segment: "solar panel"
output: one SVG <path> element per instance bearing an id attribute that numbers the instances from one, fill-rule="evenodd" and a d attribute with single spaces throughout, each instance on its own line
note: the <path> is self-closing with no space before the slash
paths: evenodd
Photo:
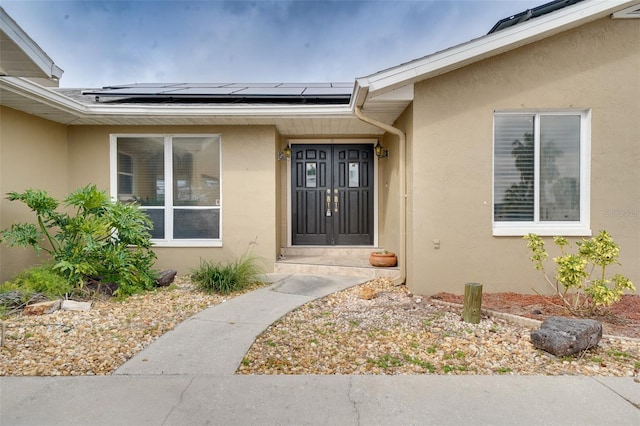
<path id="1" fill-rule="evenodd" d="M 258 99 L 262 102 L 266 99 L 298 101 L 311 98 L 322 98 L 343 103 L 348 102 L 353 90 L 353 83 L 216 83 L 137 83 L 131 84 L 108 86 L 98 89 L 86 90 L 81 93 L 85 95 L 95 95 L 97 100 L 101 97 L 140 98 L 155 100 L 180 98 L 189 99 L 214 99 L 218 101 L 226 99 L 235 100 Z"/>

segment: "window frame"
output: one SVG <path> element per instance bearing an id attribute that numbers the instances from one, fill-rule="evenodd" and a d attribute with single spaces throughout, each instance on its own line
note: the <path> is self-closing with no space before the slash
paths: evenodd
<path id="1" fill-rule="evenodd" d="M 110 135 L 110 195 L 113 200 L 118 200 L 118 178 L 120 174 L 118 170 L 118 138 L 162 138 L 164 153 L 164 174 L 165 190 L 164 205 L 160 207 L 164 211 L 165 233 L 165 239 L 151 238 L 154 247 L 222 247 L 223 235 L 223 214 L 222 163 L 222 136 L 218 133 L 197 134 L 185 133 L 174 134 L 152 133 L 118 133 Z M 173 214 L 176 209 L 184 210 L 186 206 L 174 206 L 172 194 L 173 170 L 173 138 L 196 138 L 198 137 L 209 138 L 218 138 L 219 144 L 219 175 L 218 180 L 220 187 L 219 203 L 211 206 L 192 206 L 188 209 L 219 209 L 219 239 L 173 239 Z M 132 173 L 135 180 L 135 168 Z M 146 208 L 144 205 L 139 207 Z"/>
<path id="2" fill-rule="evenodd" d="M 592 236 L 592 231 L 590 227 L 590 197 L 591 133 L 591 109 L 559 109 L 548 110 L 543 109 L 525 110 L 495 110 L 493 115 L 492 138 L 492 189 L 492 230 L 493 236 L 522 236 L 533 233 L 543 236 Z M 539 220 L 540 190 L 540 117 L 545 115 L 567 115 L 580 116 L 580 200 L 579 204 L 580 214 L 580 219 L 576 221 L 543 221 Z M 496 221 L 495 216 L 495 178 L 496 158 L 495 154 L 496 116 L 515 116 L 526 115 L 534 115 L 534 131 L 535 163 L 534 186 L 535 190 L 534 205 L 534 221 Z"/>

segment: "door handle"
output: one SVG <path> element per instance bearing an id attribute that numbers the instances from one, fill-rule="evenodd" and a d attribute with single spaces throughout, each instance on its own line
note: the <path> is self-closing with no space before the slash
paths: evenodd
<path id="1" fill-rule="evenodd" d="M 338 206 L 339 204 L 339 199 L 338 195 L 335 195 L 334 198 L 334 212 L 336 212 L 336 214 L 339 210 Z"/>
<path id="2" fill-rule="evenodd" d="M 326 203 L 327 207 L 326 212 L 326 216 L 331 216 L 331 197 L 332 196 L 328 195 L 326 197 Z M 329 192 L 329 190 L 326 191 Z"/>

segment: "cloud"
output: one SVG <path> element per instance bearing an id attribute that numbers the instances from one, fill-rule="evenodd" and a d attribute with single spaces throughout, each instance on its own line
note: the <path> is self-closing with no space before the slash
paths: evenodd
<path id="1" fill-rule="evenodd" d="M 0 4 L 51 57 L 65 72 L 61 81 L 62 87 L 92 87 L 137 82 L 287 82 L 353 81 L 357 77 L 370 74 L 417 58 L 485 34 L 497 20 L 537 5 L 538 1 L 426 1 L 409 0 L 403 1 L 270 1 L 266 0 L 244 1 L 23 1 L 7 0 Z"/>

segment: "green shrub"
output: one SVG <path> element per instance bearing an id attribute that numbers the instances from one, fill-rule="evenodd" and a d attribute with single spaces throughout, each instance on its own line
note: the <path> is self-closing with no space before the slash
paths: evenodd
<path id="1" fill-rule="evenodd" d="M 246 252 L 237 260 L 227 264 L 211 261 L 201 260 L 199 268 L 192 272 L 192 280 L 202 289 L 209 292 L 214 292 L 224 294 L 242 290 L 251 285 L 259 282 L 264 270 L 263 264 L 264 260 Z"/>
<path id="2" fill-rule="evenodd" d="M 73 291 L 74 287 L 72 283 L 55 270 L 51 264 L 45 264 L 30 268 L 19 273 L 10 280 L 0 284 L 0 317 L 8 315 L 19 310 L 30 303 L 61 298 Z"/>
<path id="3" fill-rule="evenodd" d="M 535 268 L 542 271 L 547 282 L 554 288 L 568 310 L 577 315 L 592 315 L 598 308 L 609 306 L 620 300 L 625 290 L 635 291 L 635 287 L 629 279 L 620 274 L 616 274 L 611 278 L 607 278 L 606 273 L 607 267 L 613 264 L 618 264 L 619 247 L 606 231 L 600 231 L 597 236 L 576 243 L 578 249 L 576 254 L 566 253 L 565 248 L 570 245 L 565 237 L 554 237 L 553 241 L 560 248 L 561 256 L 553 258 L 556 267 L 555 284 L 546 274 L 543 263 L 548 257 L 543 240 L 535 234 L 529 234 L 524 237 L 532 254 L 530 258 Z M 596 277 L 592 278 L 594 272 Z"/>
<path id="4" fill-rule="evenodd" d="M 0 287 L 0 292 L 19 290 L 28 293 L 40 293 L 50 299 L 60 298 L 72 292 L 74 288 L 73 284 L 66 278 L 53 268 L 52 264 L 45 264 L 30 268 L 19 273 L 10 280 L 4 283 Z"/>
<path id="5" fill-rule="evenodd" d="M 0 232 L 0 241 L 10 246 L 32 247 L 38 253 L 44 251 L 52 257 L 54 269 L 77 287 L 82 288 L 88 279 L 118 283 L 117 296 L 125 296 L 153 287 L 158 273 L 152 269 L 156 257 L 151 248 L 149 228 L 153 225 L 147 215 L 135 205 L 111 201 L 105 192 L 98 190 L 95 185 L 89 185 L 73 192 L 62 203 L 72 214 L 57 211 L 60 202 L 43 191 L 30 189 L 22 193 L 8 193 L 7 200 L 24 202 L 36 215 L 37 224 L 29 223 L 16 224 Z"/>

